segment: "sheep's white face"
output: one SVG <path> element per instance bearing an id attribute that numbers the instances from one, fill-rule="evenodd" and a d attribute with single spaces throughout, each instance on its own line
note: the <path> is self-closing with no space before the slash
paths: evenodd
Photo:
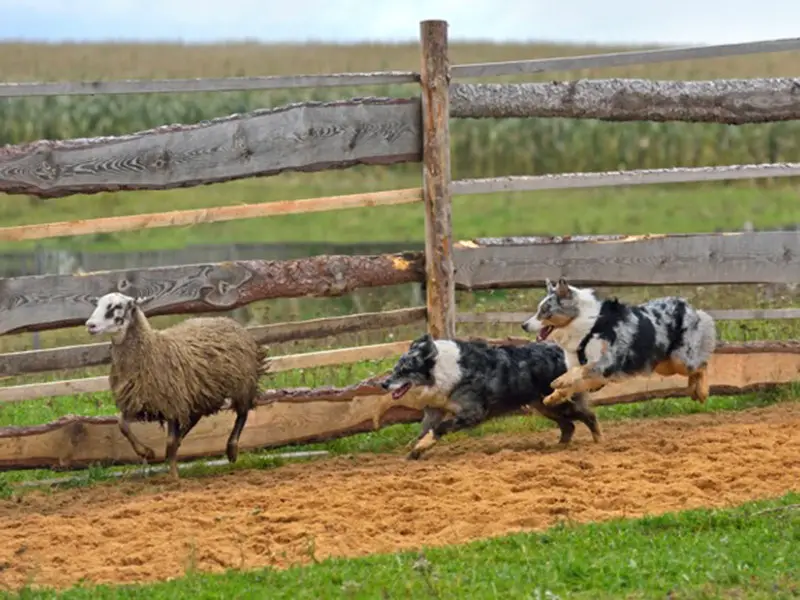
<path id="1" fill-rule="evenodd" d="M 132 309 L 137 301 L 133 298 L 117 292 L 113 292 L 105 295 L 97 300 L 95 309 L 90 317 L 85 323 L 88 333 L 92 335 L 104 334 L 114 334 L 125 330 L 129 322 Z"/>

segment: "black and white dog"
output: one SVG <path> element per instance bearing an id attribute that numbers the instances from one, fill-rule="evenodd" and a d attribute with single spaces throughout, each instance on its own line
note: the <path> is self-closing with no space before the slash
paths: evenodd
<path id="1" fill-rule="evenodd" d="M 571 401 L 551 408 L 543 406 L 542 399 L 552 392 L 550 382 L 567 371 L 564 350 L 552 343 L 532 343 L 521 345 L 490 345 L 481 341 L 435 340 L 428 333 L 413 341 L 407 352 L 401 356 L 390 375 L 382 384 L 383 389 L 392 392 L 392 398 L 397 401 L 414 386 L 423 386 L 430 393 L 421 395 L 420 408 L 426 408 L 419 437 L 407 458 L 417 459 L 445 434 L 472 427 L 489 418 L 512 412 L 525 407 L 533 407 L 544 416 L 556 422 L 561 430 L 560 445 L 569 445 L 575 429 L 574 421 L 581 421 L 589 428 L 595 441 L 601 441 L 601 432 L 595 414 L 589 409 L 586 396 L 580 393 Z"/>
<path id="2" fill-rule="evenodd" d="M 714 321 L 708 313 L 697 309 L 681 297 L 662 297 L 637 305 L 627 304 L 615 298 L 600 300 L 592 290 L 573 287 L 562 277 L 555 286 L 547 279 L 547 295 L 539 304 L 536 314 L 522 324 L 523 330 L 537 334 L 537 341 L 548 339 L 550 334 L 567 353 L 568 371 L 551 382 L 555 391 L 544 400 L 544 406 L 554 407 L 577 393 L 596 391 L 612 381 L 641 374 L 678 375 L 688 377 L 688 394 L 702 404 L 710 394 L 706 368 L 716 346 L 716 329 Z"/>

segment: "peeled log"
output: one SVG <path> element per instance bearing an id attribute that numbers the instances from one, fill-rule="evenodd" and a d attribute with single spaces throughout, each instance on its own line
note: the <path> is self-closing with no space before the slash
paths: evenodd
<path id="1" fill-rule="evenodd" d="M 672 121 L 732 124 L 762 123 L 800 119 L 800 78 L 771 78 L 700 81 L 662 81 L 631 79 L 582 80 L 563 82 L 506 84 L 452 84 L 450 90 L 451 116 L 461 118 L 504 118 L 549 117 L 595 119 L 610 121 Z"/>

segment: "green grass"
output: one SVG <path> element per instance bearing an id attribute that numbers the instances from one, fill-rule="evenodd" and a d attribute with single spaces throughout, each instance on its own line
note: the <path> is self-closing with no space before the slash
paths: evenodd
<path id="1" fill-rule="evenodd" d="M 329 559 L 285 570 L 230 571 L 219 575 L 201 574 L 188 567 L 186 577 L 167 582 L 129 586 L 79 586 L 58 594 L 51 590 L 23 589 L 7 598 L 121 599 L 240 598 L 300 599 L 307 598 L 525 598 L 537 599 L 672 598 L 688 599 L 717 598 L 790 599 L 800 596 L 800 511 L 790 506 L 800 501 L 797 492 L 779 498 L 722 510 L 698 510 L 580 526 L 564 523 L 540 533 L 523 533 L 462 545 L 354 559 Z"/>

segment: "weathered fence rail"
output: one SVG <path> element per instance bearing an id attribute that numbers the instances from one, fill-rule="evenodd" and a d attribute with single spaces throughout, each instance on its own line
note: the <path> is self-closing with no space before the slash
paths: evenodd
<path id="1" fill-rule="evenodd" d="M 189 79 L 93 81 L 73 82 L 30 82 L 20 83 L 0 82 L 0 97 L 50 96 L 61 95 L 101 95 L 237 91 L 335 87 L 347 87 L 413 83 L 420 82 L 420 74 L 408 71 L 389 71 L 384 72 L 274 76 Z M 457 65 L 450 67 L 450 75 L 455 78 L 465 78 L 528 74 L 613 67 L 770 53 L 800 50 L 800 37 L 773 40 L 708 46 L 660 49 L 552 58 Z"/>
<path id="2" fill-rule="evenodd" d="M 678 121 L 695 123 L 748 124 L 800 119 L 800 79 L 774 78 L 700 81 L 661 81 L 628 79 L 582 80 L 565 82 L 498 84 L 455 84 L 450 88 L 452 116 L 462 118 L 551 118 L 596 119 L 611 121 Z M 693 100 L 687 104 L 686 97 Z"/>
<path id="3" fill-rule="evenodd" d="M 54 274 L 74 274 L 84 272 L 122 270 L 242 260 L 282 260 L 303 258 L 322 255 L 357 255 L 394 254 L 409 251 L 424 251 L 424 242 L 385 242 L 331 243 L 309 242 L 272 243 L 195 244 L 178 248 L 116 252 L 89 251 L 41 247 L 29 252 L 0 252 L 0 277 L 8 278 L 13 277 Z"/>
<path id="4" fill-rule="evenodd" d="M 0 333 L 46 330 L 81 325 L 93 307 L 91 299 L 113 288 L 132 295 L 152 297 L 147 314 L 158 315 L 227 311 L 264 299 L 304 296 L 336 296 L 361 288 L 425 281 L 425 259 L 422 253 L 363 256 L 325 256 L 285 261 L 241 261 L 69 275 L 47 275 L 0 280 Z M 451 253 L 454 267 L 453 282 L 458 289 L 469 290 L 542 286 L 545 279 L 563 275 L 580 285 L 613 286 L 793 283 L 800 281 L 800 231 L 775 231 L 769 232 L 635 236 L 557 241 L 519 238 L 508 243 L 468 241 L 457 243 Z M 438 292 L 447 297 L 452 293 L 445 289 Z"/>
<path id="5" fill-rule="evenodd" d="M 0 148 L 0 191 L 46 198 L 124 190 L 161 190 L 223 182 L 290 171 L 317 171 L 366 164 L 380 165 L 423 161 L 420 99 L 368 98 L 334 102 L 310 102 L 225 117 L 193 125 L 170 125 L 125 136 L 58 141 L 50 140 Z M 705 82 L 653 81 L 619 79 L 540 84 L 452 84 L 449 94 L 440 84 L 437 103 L 447 103 L 447 115 L 465 118 L 548 117 L 732 123 L 736 124 L 770 122 L 800 118 L 799 79 L 723 80 Z M 102 232 L 122 231 L 143 227 L 156 227 L 419 201 L 416 189 L 235 207 L 226 207 L 4 228 L 0 229 L 0 240 L 18 240 L 90 233 L 95 223 Z M 599 173 L 507 178 L 503 181 L 558 181 L 564 178 L 585 181 L 584 185 L 618 185 L 630 178 L 632 183 L 667 183 L 798 175 L 797 163 L 634 171 L 616 174 Z M 547 185 L 492 188 L 485 191 L 547 189 Z M 469 193 L 469 181 L 454 184 L 452 194 Z M 440 137 L 444 121 L 440 118 L 435 130 Z M 441 144 L 437 139 L 428 150 Z"/>
<path id="6" fill-rule="evenodd" d="M 425 210 L 425 252 L 232 261 L 0 279 L 0 335 L 81 325 L 92 308 L 91 298 L 114 290 L 151 298 L 148 315 L 221 312 L 270 298 L 341 295 L 360 288 L 425 282 L 426 307 L 252 328 L 261 343 L 328 336 L 343 332 L 425 322 L 433 335 L 455 338 L 457 322 L 514 321 L 518 313 L 456 314 L 455 290 L 540 286 L 546 278 L 565 276 L 577 284 L 600 286 L 703 284 L 796 283 L 800 278 L 800 233 L 780 231 L 726 234 L 489 239 L 453 243 L 450 197 L 464 194 L 800 176 L 800 163 L 737 165 L 596 173 L 576 173 L 451 181 L 448 119 L 521 117 L 706 122 L 734 124 L 774 122 L 800 118 L 799 79 L 764 79 L 681 82 L 616 79 L 544 83 L 491 84 L 453 83 L 451 79 L 627 65 L 800 49 L 800 38 L 710 47 L 656 50 L 577 57 L 449 66 L 446 22 L 428 21 L 421 24 L 421 72 L 185 80 L 0 84 L 0 96 L 149 93 L 417 83 L 421 93 L 413 98 L 367 98 L 296 104 L 188 125 L 171 125 L 118 137 L 38 142 L 0 148 L 0 192 L 50 198 L 110 191 L 188 187 L 284 173 L 413 162 L 422 164 L 421 188 L 292 201 L 0 228 L 0 240 L 15 241 L 360 207 L 422 202 Z M 420 419 L 415 405 L 395 405 L 371 380 L 347 389 L 279 390 L 266 393 L 242 435 L 242 448 L 268 447 L 348 435 L 387 423 Z M 70 418 L 33 428 L 0 428 L 0 468 L 74 467 L 138 461 L 110 418 Z M 745 393 L 800 379 L 800 343 L 720 344 L 710 367 L 712 393 Z M 0 377 L 108 364 L 107 343 L 0 355 Z M 377 345 L 273 357 L 273 371 L 394 357 L 407 347 L 408 340 Z M 596 405 L 686 394 L 684 380 L 652 376 L 610 386 L 593 395 Z M 106 376 L 0 388 L 0 402 L 106 390 L 109 382 Z M 229 414 L 202 421 L 180 448 L 183 458 L 221 454 Z M 800 309 L 713 311 L 719 319 L 798 318 Z M 151 444 L 161 435 L 155 426 L 138 424 L 138 435 Z"/>
<path id="7" fill-rule="evenodd" d="M 0 227 L 0 241 L 23 241 L 58 237 L 129 231 L 157 228 L 194 225 L 244 219 L 356 208 L 416 203 L 422 202 L 422 189 L 405 189 L 399 190 L 324 197 L 297 200 L 275 201 L 262 203 L 175 211 L 100 218 L 88 220 L 56 222 L 5 227 Z"/>
<path id="8" fill-rule="evenodd" d="M 419 74 L 408 71 L 389 71 L 383 72 L 276 76 L 237 77 L 190 79 L 137 80 L 65 82 L 54 82 L 0 83 L 0 97 L 15 97 L 69 95 L 108 95 L 131 94 L 243 91 L 332 87 L 349 87 L 412 83 L 419 83 Z"/>
<path id="9" fill-rule="evenodd" d="M 109 191 L 154 189 L 162 190 L 216 183 L 257 176 L 275 175 L 287 171 L 318 171 L 359 165 L 384 165 L 421 161 L 420 104 L 419 99 L 370 98 L 333 102 L 309 102 L 225 117 L 191 125 L 170 125 L 125 136 L 61 141 L 46 140 L 23 145 L 0 148 L 0 192 L 32 195 L 49 198 Z"/>
<path id="10" fill-rule="evenodd" d="M 769 232 L 627 236 L 614 240 L 602 239 L 595 241 L 589 235 L 580 241 L 524 243 L 524 239 L 508 244 L 494 244 L 480 247 L 474 241 L 458 244 L 455 253 L 457 287 L 468 290 L 499 288 L 542 287 L 546 278 L 567 277 L 577 285 L 598 286 L 632 286 L 791 283 L 800 281 L 800 232 Z"/>
<path id="11" fill-rule="evenodd" d="M 47 275 L 0 280 L 0 334 L 51 329 L 82 325 L 93 308 L 92 298 L 101 296 L 112 289 L 128 294 L 153 298 L 148 303 L 148 315 L 203 313 L 228 311 L 259 300 L 309 296 L 337 296 L 360 288 L 391 285 L 424 281 L 424 254 L 416 253 L 364 256 L 322 256 L 284 261 L 241 261 L 71 275 Z"/>
<path id="12" fill-rule="evenodd" d="M 451 73 L 454 78 L 462 78 L 519 75 L 549 72 L 591 69 L 660 63 L 667 62 L 704 59 L 800 50 L 800 37 L 773 40 L 709 46 L 659 49 L 578 56 L 456 65 L 451 68 Z"/>

